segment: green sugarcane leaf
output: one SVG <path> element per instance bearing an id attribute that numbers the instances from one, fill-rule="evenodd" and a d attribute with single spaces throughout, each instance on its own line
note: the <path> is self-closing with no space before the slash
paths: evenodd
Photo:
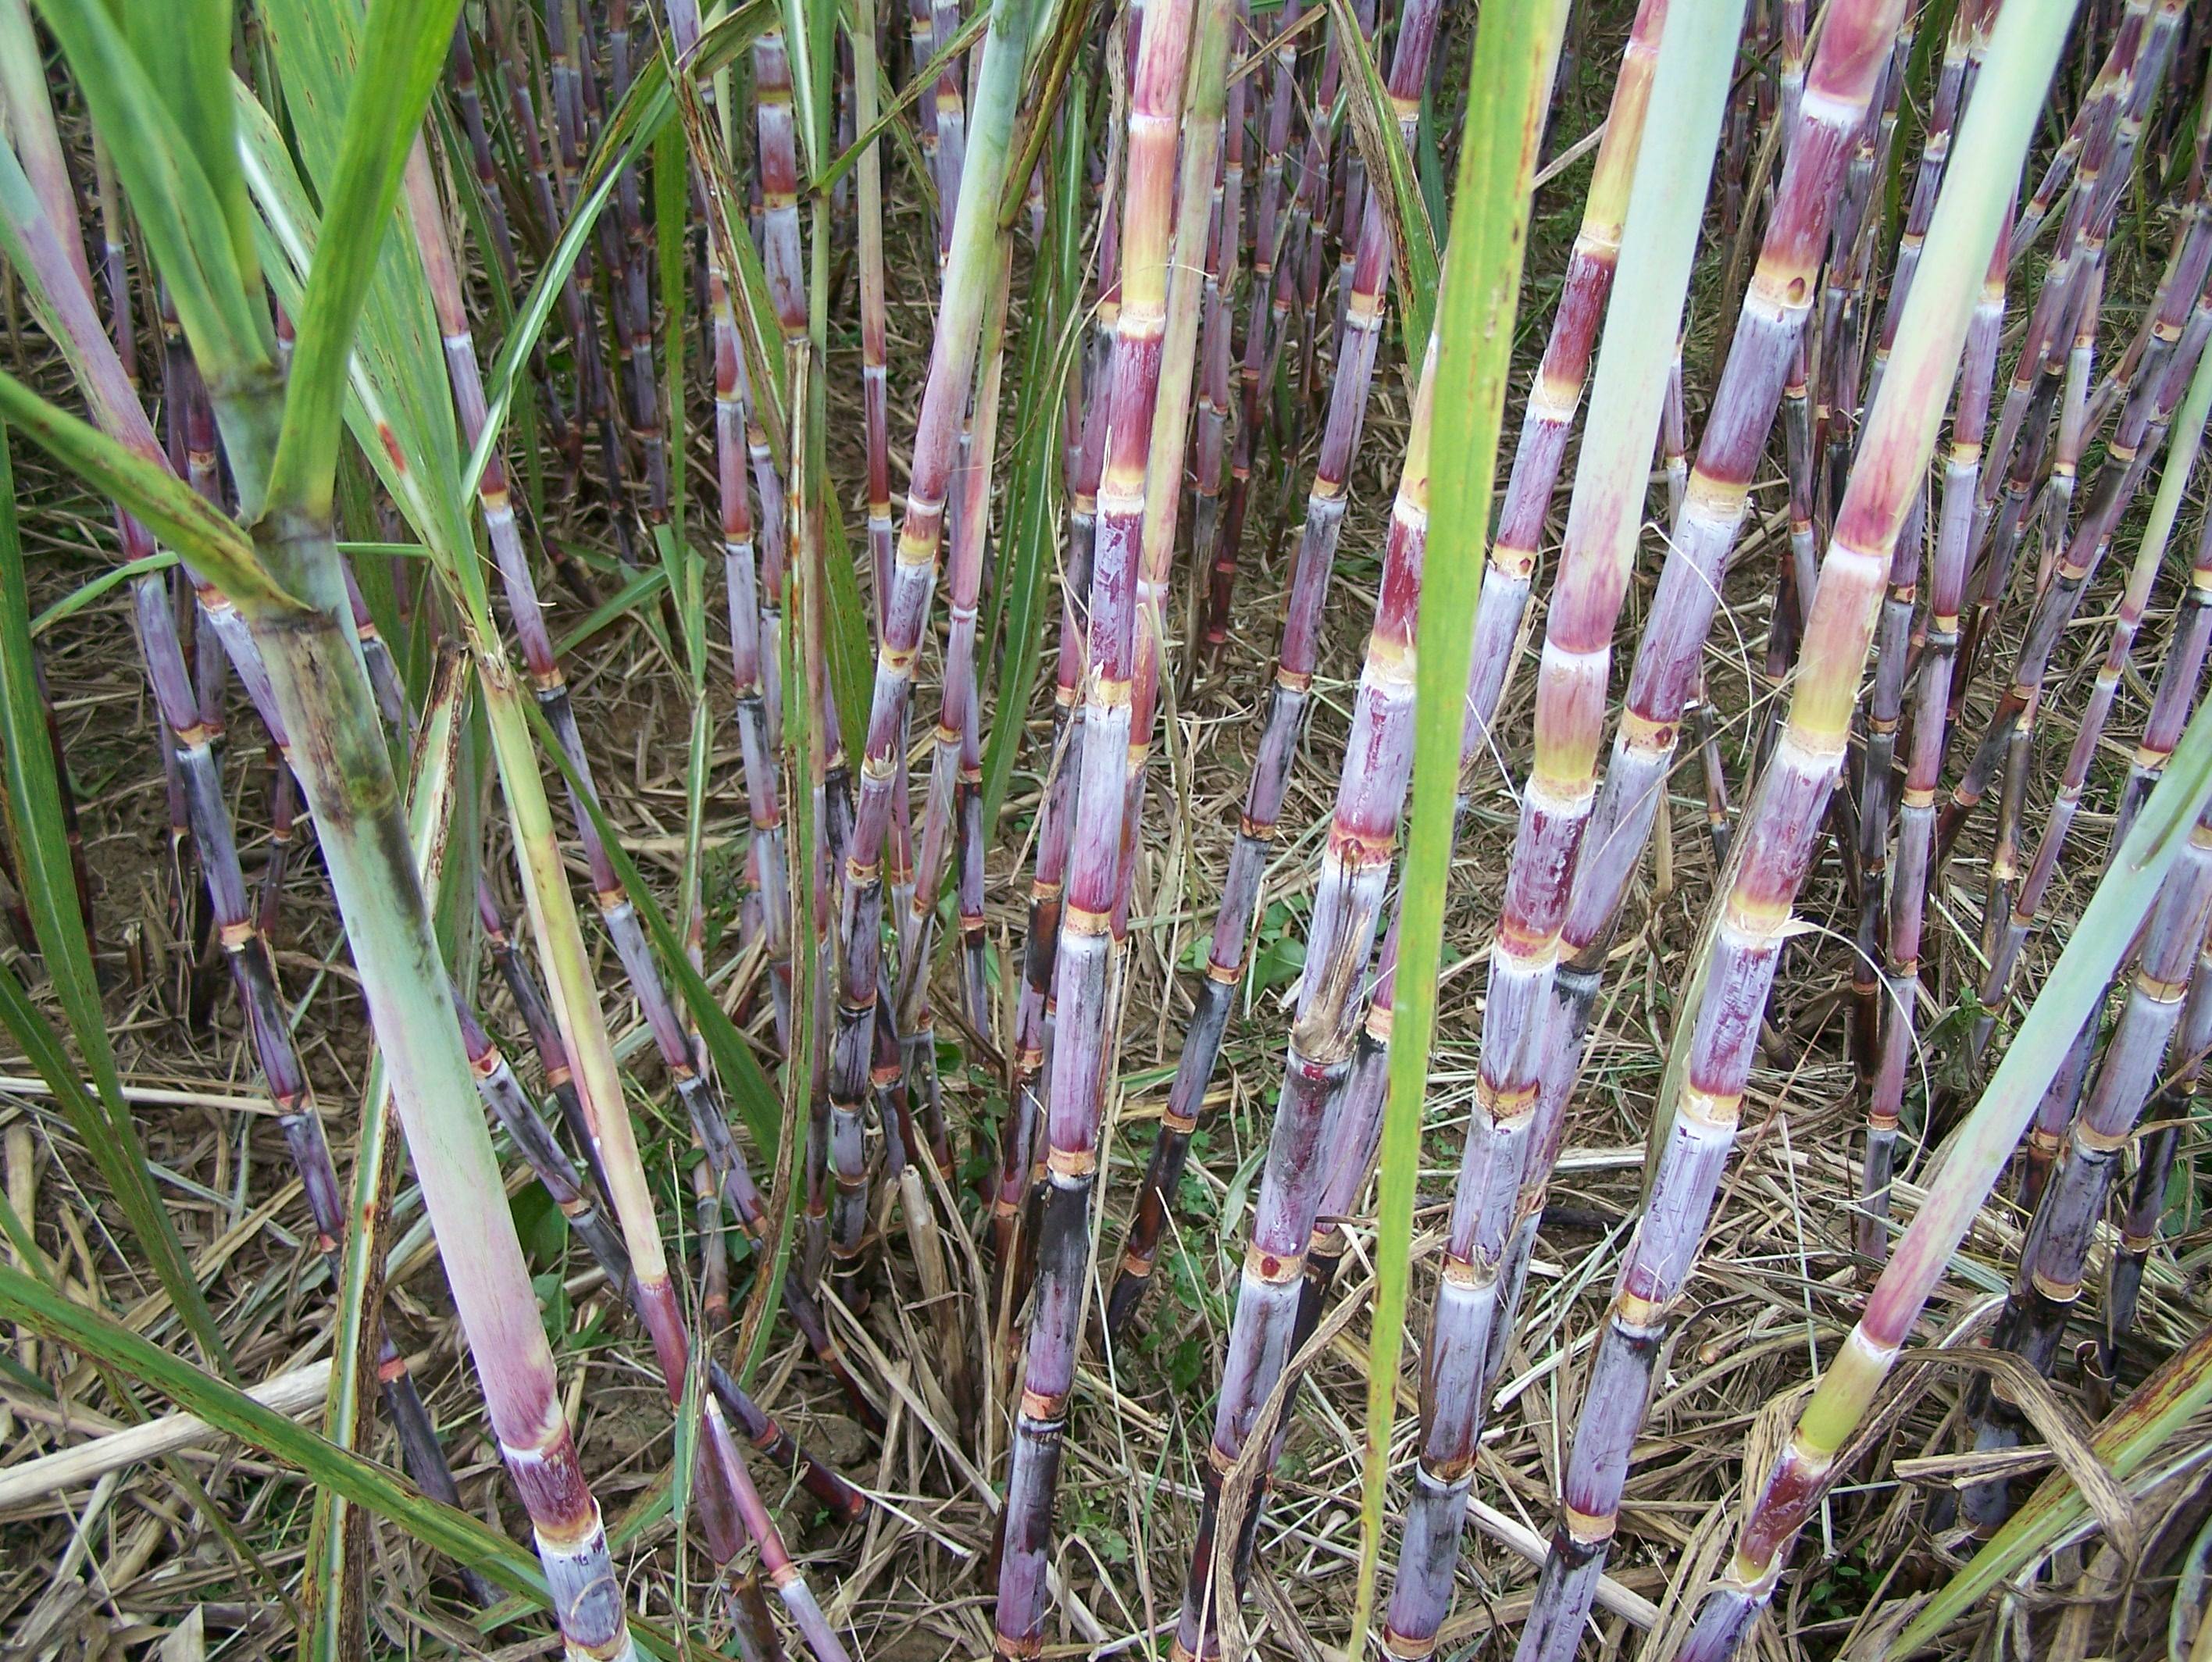
<path id="1" fill-rule="evenodd" d="M 558 767 L 573 797 L 592 820 L 619 881 L 652 938 L 667 971 L 673 976 L 726 1092 L 747 1124 L 763 1156 L 772 1154 L 779 1142 L 781 1119 L 776 1095 L 744 1038 L 722 1009 L 708 982 L 696 967 L 620 839 L 620 834 L 578 773 L 534 700 L 520 701 L 544 750 Z"/>
<path id="2" fill-rule="evenodd" d="M 227 185 L 211 178 L 171 108 L 106 6 L 77 0 L 39 0 L 40 9 L 60 45 L 138 218 L 141 231 L 220 409 L 222 390 L 274 377 L 273 333 L 249 246 L 241 249 L 234 237 Z M 215 118 L 196 101 L 194 125 L 210 124 Z M 218 38 L 228 43 L 227 21 Z"/>
<path id="3" fill-rule="evenodd" d="M 98 601 L 113 589 L 140 575 L 167 568 L 176 564 L 176 556 L 171 553 L 157 553 L 112 567 L 83 584 L 40 612 L 31 622 L 31 633 L 35 639 Z"/>
<path id="4" fill-rule="evenodd" d="M 229 1375 L 234 1368 L 168 1213 L 155 1193 L 116 1066 L 64 825 L 59 781 L 30 632 L 25 573 L 15 519 L 12 470 L 3 436 L 0 436 L 0 737 L 4 737 L 8 831 L 21 897 L 32 917 L 43 964 L 95 1089 L 85 1092 L 52 1030 L 9 973 L 0 1013 L 63 1101 L 170 1301 L 210 1364 Z"/>
<path id="5" fill-rule="evenodd" d="M 246 611 L 276 615 L 296 609 L 296 603 L 263 571 L 251 543 L 238 525 L 161 466 L 144 459 L 84 422 L 51 405 L 15 378 L 0 371 L 0 416 L 99 491 L 126 508 Z"/>
<path id="6" fill-rule="evenodd" d="M 380 0 L 370 10 L 346 104 L 345 128 L 336 175 L 324 193 L 325 227 L 308 277 L 288 379 L 283 422 L 268 488 L 268 508 L 326 519 L 330 511 L 349 361 L 359 315 L 394 214 L 404 164 L 447 58 L 461 0 Z"/>
<path id="7" fill-rule="evenodd" d="M 1409 1289 L 1413 1202 L 1419 1172 L 1422 1112 L 1435 1016 L 1464 698 L 1538 152 L 1567 9 L 1565 0 L 1484 9 L 1471 58 L 1468 109 L 1439 317 L 1431 454 L 1448 462 L 1435 470 L 1416 650 L 1416 749 L 1400 924 L 1401 950 L 1379 1178 L 1376 1303 L 1372 1319 L 1358 1587 L 1348 1656 L 1359 1662 L 1371 1616 Z"/>
<path id="8" fill-rule="evenodd" d="M 250 209 L 237 168 L 227 85 L 233 49 L 234 8 L 224 0 L 166 0 L 160 5 L 142 3 L 125 7 L 121 15 L 132 48 L 162 99 L 195 162 L 213 187 L 241 272 L 251 277 L 254 258 Z"/>
<path id="9" fill-rule="evenodd" d="M 425 1497 L 401 1476 L 330 1441 L 253 1399 L 242 1390 L 189 1365 L 106 1314 L 73 1301 L 12 1266 L 0 1265 L 0 1313 L 144 1384 L 213 1427 L 295 1468 L 313 1482 L 389 1519 L 411 1536 L 521 1598 L 482 1617 L 489 1627 L 524 1609 L 550 1609 L 543 1573 L 533 1556 L 478 1519 Z M 634 1614 L 628 1619 L 641 1651 L 667 1659 L 678 1653 L 672 1636 Z"/>
<path id="10" fill-rule="evenodd" d="M 1394 267 L 1404 313 L 1403 335 L 1408 364 L 1417 366 L 1429 337 L 1440 275 L 1437 242 L 1418 177 L 1406 146 L 1385 82 L 1348 0 L 1329 0 L 1337 39 L 1351 72 L 1347 79 L 1352 131 L 1366 165 L 1368 181 L 1392 239 Z"/>
<path id="11" fill-rule="evenodd" d="M 448 379 L 427 283 L 410 237 L 387 237 L 362 309 L 350 358 L 345 416 L 358 448 L 409 525 L 423 540 L 416 551 L 428 554 L 473 618 L 489 620 L 489 611 L 455 464 L 458 441 Z M 305 279 L 319 245 L 320 222 L 274 120 L 242 83 L 238 83 L 242 156 L 268 246 L 264 267 L 283 303 L 295 310 L 304 302 Z"/>
<path id="12" fill-rule="evenodd" d="M 1021 215 L 1029 182 L 1054 129 L 1054 119 L 1085 45 L 1093 36 L 1091 19 L 1096 0 L 1041 0 L 1043 26 L 1028 48 L 1030 55 L 1038 67 L 1036 93 L 1018 113 L 1017 141 L 1001 191 L 999 221 L 1001 230 L 1011 231 Z"/>
<path id="13" fill-rule="evenodd" d="M 872 622 L 857 580 L 857 555 L 847 537 L 842 510 L 826 483 L 821 500 L 824 510 L 826 583 L 825 592 L 826 655 L 830 687 L 848 756 L 862 754 L 876 670 Z"/>
<path id="14" fill-rule="evenodd" d="M 600 602 L 578 624 L 556 641 L 556 652 L 562 657 L 665 590 L 670 581 L 669 571 L 664 565 L 641 569 L 615 593 Z"/>
<path id="15" fill-rule="evenodd" d="M 981 810 L 987 836 L 994 827 L 1026 734 L 1025 704 L 1041 665 L 1060 540 L 1062 476 L 1059 437 L 1066 391 L 1088 320 L 1075 304 L 1082 277 L 1081 188 L 1086 137 L 1087 83 L 1079 83 L 1069 95 L 1069 139 L 1051 152 L 1050 266 L 1043 306 L 1033 309 L 1024 325 L 1024 369 L 1005 535 L 1000 537 L 999 580 L 994 585 L 993 616 L 982 639 L 1000 642 L 999 707 L 983 751 Z"/>

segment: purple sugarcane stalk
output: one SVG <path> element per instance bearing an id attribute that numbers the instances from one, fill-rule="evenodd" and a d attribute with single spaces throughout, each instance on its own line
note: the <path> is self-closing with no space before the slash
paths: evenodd
<path id="1" fill-rule="evenodd" d="M 2063 0 L 2010 0 L 1996 31 L 1982 93 L 1968 109 L 1899 329 L 1890 371 L 1862 434 L 1804 637 L 1788 719 L 1744 816 L 1702 937 L 1661 1088 L 1645 1209 L 1625 1256 L 1589 1380 L 1563 1486 L 1563 1513 L 1520 1649 L 1522 1662 L 1572 1656 L 1615 1528 L 1631 1456 L 1674 1307 L 1688 1280 L 1734 1137 L 1764 1010 L 1796 895 L 1819 842 L 1826 809 L 1848 750 L 1851 714 L 1885 592 L 1893 544 L 1907 520 L 1936 439 L 1979 289 L 1971 278 L 1987 269 L 2064 28 Z"/>
<path id="2" fill-rule="evenodd" d="M 1168 247 L 1186 66 L 1194 28 L 1194 0 L 1153 0 L 1146 8 L 1130 84 L 1121 252 L 1121 301 L 1105 395 L 1111 406 L 1098 498 L 1090 600 L 1090 663 L 1079 757 L 1077 814 L 1054 974 L 1058 1010 L 1045 1129 L 1046 1190 L 1037 1242 L 1037 1276 L 1026 1362 L 1006 1483 L 995 1629 L 1001 1655 L 1033 1657 L 1042 1645 L 1054 1499 L 1088 1282 L 1090 1221 L 1110 1035 L 1108 1029 L 1109 935 L 1117 901 L 1135 646 L 1135 610 L 1145 487 L 1166 319 Z M 971 189 L 978 157 L 969 156 Z"/>
<path id="3" fill-rule="evenodd" d="M 883 856 L 895 808 L 915 659 L 929 616 L 964 416 L 973 391 L 982 320 L 1003 258 L 1004 236 L 997 221 L 1030 20 L 1024 7 L 999 0 L 986 42 L 961 184 L 961 199 L 916 432 L 907 505 L 887 591 L 878 598 L 881 638 L 850 837 L 843 852 L 840 908 L 836 919 L 836 1007 L 825 1078 L 833 1119 L 863 1113 L 872 1086 L 875 1012 L 882 961 Z M 945 117 L 940 88 L 940 143 Z"/>
<path id="4" fill-rule="evenodd" d="M 1484 1407 L 1485 1374 L 1528 1146 L 1537 1126 L 1543 1041 L 1572 887 L 1595 803 L 1613 635 L 1631 575 L 1701 221 L 1725 122 L 1730 69 L 1747 9 L 1741 0 L 1675 0 L 1668 10 L 1626 200 L 1617 257 L 1626 281 L 1612 291 L 1537 678 L 1534 750 L 1490 953 L 1477 1083 L 1451 1204 L 1446 1247 L 1425 1357 L 1419 1453 L 1382 1639 L 1386 1653 L 1408 1662 L 1431 1654 L 1448 1610 Z"/>
<path id="5" fill-rule="evenodd" d="M 1209 1089 L 1235 988 L 1240 980 L 1262 871 L 1278 820 L 1317 660 L 1322 616 L 1347 503 L 1346 483 L 1357 453 L 1385 312 L 1390 261 L 1389 233 L 1382 204 L 1370 198 L 1363 211 L 1358 268 L 1347 315 L 1345 350 L 1336 363 L 1328 417 L 1291 580 L 1275 678 L 1199 995 L 1139 1202 L 1139 1223 L 1125 1252 L 1121 1277 L 1140 1283 L 1150 1274 L 1165 1211 Z M 1405 10 L 1387 84 L 1402 136 L 1411 146 L 1440 9 L 1435 0 L 1414 0 Z M 1143 1289 L 1113 1295 L 1125 1319 Z M 1300 1252 L 1311 1226 L 1310 1219 L 1294 1232 Z M 1357 1001 L 1349 1008 L 1344 1040 L 1348 1046 Z M 1371 923 L 1355 974 L 1373 945 Z"/>
<path id="6" fill-rule="evenodd" d="M 590 812 L 571 787 L 572 814 L 591 875 L 595 903 L 635 994 L 660 1058 L 732 1204 L 743 1210 L 742 1196 L 758 1198 L 718 1095 L 698 1069 L 690 1037 L 671 1001 L 635 909 L 622 887 Z M 598 801 L 591 767 L 537 591 L 499 452 L 494 448 L 479 483 L 477 496 L 534 694 L 587 797 Z M 404 188 L 438 319 L 463 441 L 473 447 L 482 434 L 488 413 L 472 335 L 462 306 L 459 276 L 437 207 L 426 153 L 419 143 L 407 164 Z"/>
<path id="7" fill-rule="evenodd" d="M 1259 185 L 1255 197 L 1251 271 L 1237 379 L 1240 408 L 1231 452 L 1230 479 L 1224 504 L 1211 543 L 1198 546 L 1194 557 L 1207 574 L 1208 585 L 1200 635 L 1200 653 L 1210 670 L 1224 648 L 1262 409 L 1262 384 L 1271 361 L 1269 319 L 1278 260 L 1288 249 L 1281 209 L 1284 159 L 1289 150 L 1297 42 L 1287 36 L 1295 20 L 1266 12 L 1258 16 L 1255 51 L 1269 59 L 1270 81 Z"/>
<path id="8" fill-rule="evenodd" d="M 1917 1025 L 1920 946 L 1924 922 L 1938 786 L 1966 577 L 1984 434 L 1986 430 L 2003 314 L 2006 269 L 2004 238 L 2000 238 L 1968 331 L 1945 466 L 1929 588 L 1929 618 L 1899 814 L 1897 855 L 1890 879 L 1889 932 L 1881 1046 L 1870 1104 L 1856 1242 L 1861 1254 L 1877 1265 L 1887 1257 L 1889 1186 L 1907 1076 Z"/>
<path id="9" fill-rule="evenodd" d="M 2088 583 L 2100 566 L 2125 509 L 2165 439 L 2174 410 L 2212 332 L 2212 283 L 2200 293 L 2187 327 L 2155 382 L 2139 387 L 2124 410 L 2063 555 L 2056 559 L 2053 579 L 2038 594 L 2025 635 L 1990 725 L 1938 818 L 1937 858 L 1941 865 L 1967 817 L 1986 792 L 2016 725 L 2046 676 L 2051 657 L 2071 622 Z M 1961 643 L 1961 673 L 1971 673 Z"/>
<path id="10" fill-rule="evenodd" d="M 1528 599 L 1569 432 L 1579 403 L 1615 273 L 1624 221 L 1669 0 L 1640 0 L 1617 76 L 1580 227 L 1570 253 L 1561 297 L 1526 409 L 1492 543 L 1476 621 L 1474 659 L 1480 678 L 1470 695 L 1470 705 L 1483 726 L 1485 748 L 1516 657 Z"/>
<path id="11" fill-rule="evenodd" d="M 2106 1301 L 2105 1363 L 2109 1373 L 2119 1344 L 2131 1333 L 2138 1307 L 2142 1278 L 2149 1253 L 2157 1241 L 2182 1127 L 2193 1119 L 2201 1089 L 2205 1055 L 2212 1045 L 2212 938 L 2198 955 L 2173 1048 L 2178 1063 L 2152 1108 L 2158 1123 L 2138 1143 L 2137 1168 L 2123 1216 L 2119 1248 L 2112 1259 Z"/>
<path id="12" fill-rule="evenodd" d="M 1510 1330 L 1534 1240 L 1613 930 L 1651 834 L 1733 545 L 1747 510 L 1747 493 L 1786 385 L 1801 362 L 1807 319 L 1843 172 L 1868 113 L 1904 7 L 1896 0 L 1859 0 L 1832 15 L 1809 69 L 1774 206 L 1639 646 L 1607 770 L 1575 869 L 1538 1065 L 1541 1080 L 1504 1277 L 1501 1330 Z"/>

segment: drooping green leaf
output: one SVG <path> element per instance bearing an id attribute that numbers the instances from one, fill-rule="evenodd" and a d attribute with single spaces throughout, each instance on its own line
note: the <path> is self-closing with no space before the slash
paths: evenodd
<path id="1" fill-rule="evenodd" d="M 39 0 L 40 11 L 60 45 L 138 218 L 140 227 L 222 414 L 228 392 L 254 383 L 274 385 L 273 333 L 256 272 L 234 240 L 225 188 L 211 179 L 162 94 L 106 6 L 77 0 Z M 240 487 L 258 487 L 249 470 Z M 195 124 L 214 120 L 202 109 Z"/>
<path id="2" fill-rule="evenodd" d="M 20 989 L 11 971 L 0 977 L 0 1014 L 62 1101 L 171 1302 L 210 1364 L 229 1375 L 234 1366 L 172 1221 L 155 1192 L 118 1073 L 64 828 L 56 757 L 51 746 L 30 631 L 25 573 L 15 521 L 14 480 L 4 438 L 0 438 L 0 741 L 4 741 L 9 835 L 23 903 L 31 914 L 44 967 L 94 1087 L 86 1092 L 52 1030 Z"/>
<path id="3" fill-rule="evenodd" d="M 1349 106 L 1354 136 L 1366 161 L 1369 184 L 1392 239 L 1394 269 L 1403 308 L 1406 358 L 1417 366 L 1430 335 L 1440 275 L 1437 248 L 1426 204 L 1382 76 L 1347 0 L 1329 0 L 1338 42 L 1348 70 Z"/>
<path id="4" fill-rule="evenodd" d="M 100 600 L 116 587 L 147 573 L 166 569 L 176 564 L 176 556 L 170 553 L 155 553 L 102 572 L 44 609 L 31 622 L 31 633 L 35 639 Z"/>
<path id="5" fill-rule="evenodd" d="M 0 371 L 0 418 L 17 428 L 100 493 L 125 506 L 224 591 L 242 610 L 281 613 L 295 604 L 263 571 L 250 542 L 236 525 L 165 470 L 134 454 L 86 422 L 51 405 L 12 376 Z"/>
<path id="6" fill-rule="evenodd" d="M 345 105 L 345 124 L 337 173 L 323 193 L 325 230 L 308 276 L 287 385 L 283 424 L 268 488 L 268 506 L 326 519 L 330 512 L 348 370 L 359 313 L 394 217 L 401 172 L 447 58 L 460 0 L 379 0 L 371 9 Z"/>

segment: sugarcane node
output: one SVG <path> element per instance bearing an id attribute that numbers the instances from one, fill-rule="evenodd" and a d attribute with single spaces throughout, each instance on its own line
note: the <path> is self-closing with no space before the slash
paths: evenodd
<path id="1" fill-rule="evenodd" d="M 1386 1623 L 1382 1645 L 1387 1654 L 1401 1662 L 1423 1662 L 1437 1650 L 1439 1636 L 1432 1635 L 1425 1638 L 1407 1637 Z"/>
<path id="2" fill-rule="evenodd" d="M 2030 1281 L 2035 1294 L 2056 1307 L 2069 1308 L 2079 1300 L 2083 1283 L 2080 1277 L 2067 1277 L 2052 1276 L 2039 1268 L 2031 1273 Z M 2004 1400 L 2014 1400 L 2000 1381 L 1995 1388 Z"/>
<path id="3" fill-rule="evenodd" d="M 1096 1175 L 1097 1163 L 1095 1153 L 1088 1149 L 1069 1149 L 1053 1145 L 1048 1149 L 1043 1167 L 1056 1186 L 1088 1186 Z"/>
<path id="4" fill-rule="evenodd" d="M 1263 1248 L 1255 1243 L 1248 1243 L 1243 1266 L 1245 1275 L 1255 1282 L 1269 1286 L 1285 1285 L 1298 1280 L 1304 1275 L 1304 1253 L 1277 1253 Z"/>
<path id="5" fill-rule="evenodd" d="M 1047 1394 L 1025 1386 L 1019 1396 L 1019 1413 L 1024 1434 L 1045 1441 L 1056 1442 L 1063 1427 L 1067 1399 L 1065 1394 Z"/>
<path id="6" fill-rule="evenodd" d="M 1617 1512 L 1601 1514 L 1584 1513 L 1569 1503 L 1562 1506 L 1562 1513 L 1566 1534 L 1571 1544 L 1587 1553 L 1610 1542 L 1617 1531 L 1619 1518 Z"/>

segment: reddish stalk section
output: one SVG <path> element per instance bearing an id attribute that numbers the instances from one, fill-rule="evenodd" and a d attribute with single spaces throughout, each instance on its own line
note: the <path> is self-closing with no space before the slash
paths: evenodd
<path id="1" fill-rule="evenodd" d="M 1515 1216 L 1514 1200 L 1536 1125 L 1543 1044 L 1566 913 L 1594 804 L 1613 634 L 1632 572 L 1705 203 L 1713 178 L 1744 5 L 1726 0 L 1675 0 L 1651 82 L 1647 134 L 1638 148 L 1617 254 L 1628 281 L 1610 299 L 1537 679 L 1534 749 L 1489 956 L 1477 1083 L 1453 1192 L 1449 1234 L 1425 1364 L 1421 1450 L 1382 1640 L 1388 1654 L 1411 1662 L 1431 1654 L 1448 1610 L 1482 1415 L 1486 1367 Z"/>
<path id="2" fill-rule="evenodd" d="M 1516 1311 L 1604 968 L 1606 952 L 1662 803 L 1730 554 L 1747 510 L 1749 488 L 1788 382 L 1802 361 L 1805 328 L 1844 168 L 1868 114 L 1904 8 L 1899 0 L 1853 0 L 1831 14 L 1801 94 L 1775 203 L 1644 626 L 1602 784 L 1572 876 L 1572 894 L 1560 929 L 1560 958 L 1537 1063 L 1539 1090 L 1504 1267 L 1498 1356 Z"/>
<path id="3" fill-rule="evenodd" d="M 1921 274 L 1900 321 L 1892 366 L 1861 437 L 1807 627 L 1788 718 L 1745 815 L 1702 939 L 1661 1089 L 1644 1210 L 1625 1256 L 1588 1382 L 1563 1487 L 1563 1513 L 1521 1648 L 1522 1662 L 1572 1656 L 1615 1527 L 1632 1450 L 1674 1307 L 1688 1281 L 1732 1143 L 1763 1014 L 1794 903 L 1820 837 L 1826 809 L 1848 750 L 1852 711 L 1886 590 L 1893 549 L 1918 493 L 1978 297 L 1972 274 L 1985 272 L 1998 246 L 2013 185 L 2063 35 L 2068 9 L 2057 0 L 2010 0 L 1996 31 L 1983 91 L 1969 108 L 1930 228 Z M 1710 1596 L 1690 1650 L 1703 1662 L 1726 1656 L 1772 1587 L 1779 1553 L 1805 1513 L 1771 1537 L 1765 1510 L 1756 1511 L 1722 1591 Z M 1773 1501 L 1781 1482 L 1799 1499 L 1800 1481 L 1778 1469 L 1759 1507 Z"/>
<path id="4" fill-rule="evenodd" d="M 1043 1643 L 1052 1513 L 1090 1270 L 1090 1218 L 1110 1039 L 1109 1002 L 1109 937 L 1118 900 L 1136 646 L 1136 610 L 1144 498 L 1167 312 L 1167 258 L 1186 69 L 1194 27 L 1194 0 L 1153 0 L 1146 8 L 1130 83 L 1119 316 L 1109 372 L 1107 442 L 1098 495 L 1089 613 L 1090 664 L 1079 761 L 1077 814 L 1054 971 L 1058 1022 L 1052 1052 L 1036 1290 L 1003 1516 L 995 1633 L 1000 1654 L 1034 1657 Z"/>
<path id="5" fill-rule="evenodd" d="M 1526 409 L 1492 543 L 1476 621 L 1474 658 L 1477 678 L 1468 701 L 1483 729 L 1484 747 L 1517 652 L 1522 622 L 1565 446 L 1611 293 L 1631 187 L 1670 0 L 1639 0 L 1613 93 L 1582 221 L 1569 256 L 1559 304 Z"/>
<path id="6" fill-rule="evenodd" d="M 1328 416 L 1291 574 L 1275 676 L 1200 990 L 1138 1203 L 1137 1218 L 1109 1305 L 1109 1319 L 1125 1320 L 1141 1295 L 1158 1251 L 1160 1232 L 1209 1090 L 1235 990 L 1241 980 L 1261 878 L 1280 811 L 1317 662 L 1322 614 L 1347 504 L 1346 483 L 1358 446 L 1384 315 L 1390 266 L 1389 230 L 1380 201 L 1370 197 L 1364 209 L 1344 338 L 1331 386 Z M 1436 0 L 1411 0 L 1403 14 L 1387 87 L 1403 137 L 1412 145 L 1440 9 Z M 1354 984 L 1346 982 L 1345 1043 L 1357 1014 Z M 1373 943 L 1372 923 L 1352 974 L 1355 978 Z M 1309 951 L 1327 940 L 1316 913 Z M 1310 961 L 1301 989 L 1311 989 L 1317 974 Z M 1301 1252 L 1310 1219 L 1295 1232 Z"/>

